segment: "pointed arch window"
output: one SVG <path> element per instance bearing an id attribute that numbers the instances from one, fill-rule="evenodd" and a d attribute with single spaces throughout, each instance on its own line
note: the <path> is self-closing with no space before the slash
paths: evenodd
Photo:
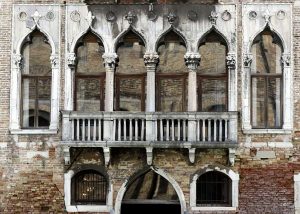
<path id="1" fill-rule="evenodd" d="M 172 31 L 171 31 L 161 38 L 158 44 L 158 52 L 160 59 L 159 64 L 157 68 L 156 79 L 156 107 L 157 111 L 168 112 L 181 112 L 186 111 L 187 107 L 187 85 L 188 87 L 187 76 L 188 74 L 186 66 L 184 62 L 184 54 L 186 53 L 186 49 L 185 44 L 183 40 L 179 35 Z"/>
<path id="2" fill-rule="evenodd" d="M 75 79 L 75 96 L 74 102 L 75 110 L 80 111 L 92 112 L 95 111 L 103 111 L 104 109 L 105 80 L 105 68 L 104 68 L 102 55 L 104 54 L 104 48 L 102 43 L 96 35 L 91 32 L 89 32 L 82 38 L 77 47 L 77 61 Z"/>
<path id="3" fill-rule="evenodd" d="M 253 59 L 251 67 L 251 108 L 252 128 L 282 128 L 282 87 L 283 83 L 282 74 L 282 67 L 281 60 L 283 49 L 279 37 L 267 28 L 255 38 L 252 47 L 251 52 L 253 56 Z"/>
<path id="4" fill-rule="evenodd" d="M 226 41 L 217 33 L 213 31 L 207 34 L 200 44 L 199 50 L 201 57 L 201 61 L 200 65 L 197 70 L 198 86 L 198 111 L 217 112 L 223 112 L 227 111 L 228 107 L 228 73 L 226 63 L 226 56 L 228 51 Z"/>
<path id="5" fill-rule="evenodd" d="M 133 32 L 130 31 L 119 41 L 117 49 L 117 53 L 119 57 L 119 63 L 116 71 L 115 80 L 115 103 L 114 109 L 117 111 L 145 111 L 145 107 L 146 91 L 145 87 L 146 85 L 146 71 L 143 58 L 145 51 L 145 45 L 142 39 Z"/>
<path id="6" fill-rule="evenodd" d="M 51 52 L 51 47 L 45 37 L 42 33 L 38 31 L 33 31 L 29 36 L 27 42 L 23 48 L 22 52 L 24 63 L 22 70 L 22 76 L 21 80 L 22 84 L 21 105 L 21 124 L 22 128 L 49 128 L 50 123 L 51 105 L 51 76 L 52 72 L 50 60 Z"/>

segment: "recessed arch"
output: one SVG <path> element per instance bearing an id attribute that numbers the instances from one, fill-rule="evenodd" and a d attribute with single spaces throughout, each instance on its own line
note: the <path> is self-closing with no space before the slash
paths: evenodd
<path id="1" fill-rule="evenodd" d="M 148 166 L 140 170 L 135 173 L 128 179 L 124 182 L 119 191 L 116 198 L 115 209 L 115 214 L 120 214 L 121 212 L 121 206 L 123 198 L 126 192 L 129 185 L 134 181 L 141 175 L 149 171 L 149 170 L 153 170 L 154 172 L 158 174 L 164 178 L 172 185 L 178 196 L 181 207 L 181 214 L 184 214 L 186 211 L 186 204 L 183 192 L 180 187 L 178 183 L 167 173 L 163 170 L 159 168 L 152 166 Z"/>
<path id="2" fill-rule="evenodd" d="M 55 44 L 52 38 L 49 33 L 45 30 L 37 26 L 36 27 L 31 30 L 31 31 L 21 38 L 21 39 L 17 46 L 16 53 L 17 54 L 22 54 L 22 50 L 25 44 L 27 43 L 28 39 L 31 35 L 33 33 L 37 31 L 44 35 L 47 39 L 47 41 L 49 44 L 51 48 L 52 53 L 50 54 L 54 54 L 56 53 L 56 49 Z"/>
<path id="3" fill-rule="evenodd" d="M 136 29 L 131 26 L 130 27 L 124 30 L 116 37 L 114 41 L 114 45 L 113 48 L 114 52 L 117 52 L 118 46 L 120 42 L 120 39 L 121 41 L 123 37 L 124 38 L 127 34 L 131 32 L 137 36 L 143 43 L 146 49 L 147 47 L 147 43 L 144 35 Z"/>
<path id="4" fill-rule="evenodd" d="M 186 38 L 183 33 L 179 30 L 172 26 L 171 26 L 163 32 L 158 36 L 156 41 L 155 44 L 155 50 L 156 52 L 161 44 L 161 42 L 162 38 L 171 32 L 172 32 L 176 34 L 182 39 L 184 47 L 187 49 L 188 49 L 188 43 Z"/>
<path id="5" fill-rule="evenodd" d="M 247 49 L 248 53 L 251 53 L 251 49 L 254 43 L 256 38 L 266 30 L 272 32 L 273 36 L 275 36 L 279 39 L 281 47 L 282 47 L 282 52 L 284 55 L 285 51 L 286 53 L 287 47 L 283 38 L 279 32 L 274 29 L 270 23 L 267 23 L 261 28 L 251 37 L 249 41 L 250 41 L 248 46 Z"/>
<path id="6" fill-rule="evenodd" d="M 233 48 L 231 47 L 229 42 L 225 35 L 214 26 L 212 27 L 201 36 L 197 43 L 197 48 L 199 48 L 199 47 L 203 41 L 209 34 L 214 33 L 220 37 L 223 41 L 220 41 L 226 44 L 224 44 L 227 48 L 228 52 Z"/>

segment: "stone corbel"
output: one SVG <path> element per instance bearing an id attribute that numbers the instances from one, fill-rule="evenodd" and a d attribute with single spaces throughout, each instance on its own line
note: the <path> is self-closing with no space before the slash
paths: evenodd
<path id="1" fill-rule="evenodd" d="M 67 57 L 67 63 L 69 67 L 74 67 L 76 63 L 76 57 L 75 53 L 69 53 Z"/>
<path id="2" fill-rule="evenodd" d="M 70 163 L 70 147 L 66 146 L 64 147 L 63 148 L 64 157 L 65 165 L 69 165 Z"/>
<path id="3" fill-rule="evenodd" d="M 153 147 L 146 147 L 147 164 L 149 165 L 152 165 L 153 159 Z"/>
<path id="4" fill-rule="evenodd" d="M 235 157 L 236 149 L 234 148 L 229 148 L 228 158 L 229 162 L 230 167 L 231 166 L 234 166 L 235 161 Z"/>
<path id="5" fill-rule="evenodd" d="M 111 53 L 109 54 L 103 54 L 104 63 L 105 67 L 112 69 L 115 69 L 113 68 L 117 67 L 118 63 L 118 55 L 115 53 Z"/>
<path id="6" fill-rule="evenodd" d="M 196 71 L 197 67 L 200 65 L 201 57 L 199 53 L 186 53 L 184 56 L 186 66 L 192 71 Z"/>
<path id="7" fill-rule="evenodd" d="M 235 54 L 229 53 L 226 57 L 226 62 L 228 69 L 235 69 L 236 67 L 236 58 Z"/>
<path id="8" fill-rule="evenodd" d="M 144 62 L 146 67 L 151 67 L 153 68 L 154 66 L 154 69 L 157 65 L 159 61 L 159 55 L 156 53 L 145 53 L 144 58 Z"/>
<path id="9" fill-rule="evenodd" d="M 191 163 L 195 163 L 195 156 L 196 148 L 189 148 L 189 159 Z"/>
<path id="10" fill-rule="evenodd" d="M 105 162 L 105 166 L 108 166 L 110 161 L 110 148 L 108 147 L 103 147 L 104 157 Z"/>

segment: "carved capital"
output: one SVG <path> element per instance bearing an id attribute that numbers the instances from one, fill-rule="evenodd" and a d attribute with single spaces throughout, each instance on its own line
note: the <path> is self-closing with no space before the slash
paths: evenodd
<path id="1" fill-rule="evenodd" d="M 244 56 L 244 66 L 246 67 L 250 67 L 252 62 L 253 56 L 250 54 L 248 54 Z"/>
<path id="2" fill-rule="evenodd" d="M 226 63 L 228 68 L 231 69 L 235 69 L 236 65 L 236 58 L 235 54 L 228 54 L 226 57 Z"/>
<path id="3" fill-rule="evenodd" d="M 50 60 L 52 68 L 52 69 L 60 67 L 59 66 L 59 59 L 58 55 L 51 55 Z"/>
<path id="4" fill-rule="evenodd" d="M 185 63 L 188 68 L 192 70 L 197 70 L 195 69 L 199 66 L 201 59 L 201 58 L 200 54 L 196 53 L 188 53 L 184 55 Z"/>
<path id="5" fill-rule="evenodd" d="M 102 56 L 104 60 L 104 65 L 109 68 L 113 69 L 113 68 L 117 67 L 118 59 L 118 57 L 116 53 L 113 53 L 109 54 L 105 54 Z"/>
<path id="6" fill-rule="evenodd" d="M 284 54 L 283 56 L 282 54 L 281 61 L 282 65 L 285 67 L 289 67 L 291 63 L 291 55 L 289 54 Z"/>
<path id="7" fill-rule="evenodd" d="M 13 55 L 13 59 L 12 57 L 14 67 L 17 68 L 21 68 L 22 67 L 23 59 L 22 55 L 20 54 L 17 54 Z"/>
<path id="8" fill-rule="evenodd" d="M 71 67 L 75 66 L 76 62 L 76 57 L 75 53 L 69 53 L 67 57 L 67 63 L 69 67 Z"/>
<path id="9" fill-rule="evenodd" d="M 156 53 L 145 53 L 144 58 L 144 60 L 145 66 L 150 67 L 156 67 L 157 63 L 158 65 L 159 59 L 159 55 Z"/>

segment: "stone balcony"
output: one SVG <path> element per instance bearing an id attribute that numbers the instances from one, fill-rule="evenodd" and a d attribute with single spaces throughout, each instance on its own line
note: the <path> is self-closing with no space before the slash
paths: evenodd
<path id="1" fill-rule="evenodd" d="M 95 112 L 91 113 L 71 111 L 62 111 L 63 121 L 63 127 L 62 144 L 65 148 L 74 147 L 100 147 L 107 150 L 113 147 L 146 148 L 147 153 L 152 153 L 152 148 L 185 148 L 189 149 L 190 159 L 193 163 L 195 148 L 220 148 L 233 150 L 238 146 L 237 139 L 237 112 Z"/>

